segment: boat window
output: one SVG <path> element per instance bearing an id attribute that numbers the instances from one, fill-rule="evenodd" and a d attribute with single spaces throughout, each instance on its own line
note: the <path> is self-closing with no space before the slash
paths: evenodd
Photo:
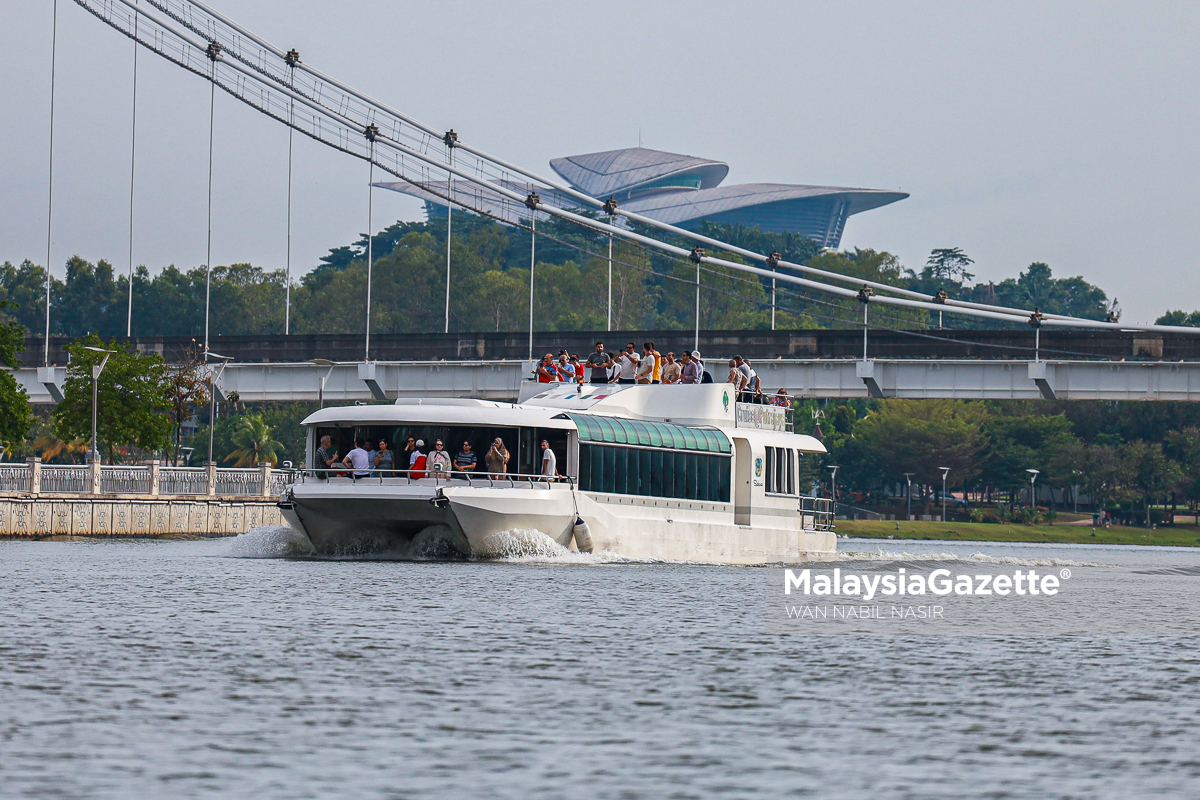
<path id="1" fill-rule="evenodd" d="M 579 484 L 584 491 L 719 502 L 728 502 L 730 494 L 730 458 L 724 455 L 674 450 L 582 443 L 580 447 Z"/>

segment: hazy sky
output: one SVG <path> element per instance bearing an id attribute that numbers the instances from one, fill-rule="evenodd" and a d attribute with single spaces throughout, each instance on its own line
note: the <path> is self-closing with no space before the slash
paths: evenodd
<path id="1" fill-rule="evenodd" d="M 546 172 L 551 157 L 638 145 L 728 161 L 728 183 L 764 181 L 903 189 L 910 199 L 850 218 L 842 244 L 897 252 L 905 265 L 920 268 L 932 247 L 960 246 L 975 259 L 979 280 L 1013 277 L 1032 261 L 1048 261 L 1057 276 L 1082 275 L 1121 300 L 1126 321 L 1148 322 L 1167 308 L 1200 309 L 1198 161 L 1200 3 L 815 3 L 615 2 L 597 3 L 208 0 L 215 8 L 281 47 L 296 47 L 305 61 L 439 129 L 449 128 L 497 155 Z M 53 259 L 56 275 L 71 254 L 127 265 L 132 43 L 69 0 L 60 0 Z M 156 271 L 167 263 L 189 268 L 204 262 L 208 83 L 143 50 L 140 57 L 134 259 Z M 45 261 L 51 0 L 0 0 L 5 46 L 0 49 L 0 193 L 0 259 Z M 215 136 L 213 261 L 279 267 L 285 261 L 286 129 L 217 91 Z M 366 229 L 367 167 L 297 136 L 294 179 L 293 270 L 306 272 L 329 248 L 349 242 Z M 375 226 L 423 216 L 418 202 L 387 191 L 376 193 Z"/>

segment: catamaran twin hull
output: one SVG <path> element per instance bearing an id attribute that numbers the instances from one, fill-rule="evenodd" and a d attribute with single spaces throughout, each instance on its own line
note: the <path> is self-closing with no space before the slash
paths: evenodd
<path id="1" fill-rule="evenodd" d="M 594 497 L 563 484 L 533 484 L 499 487 L 461 485 L 456 481 L 434 486 L 432 479 L 403 486 L 335 478 L 318 485 L 311 483 L 292 485 L 281 504 L 289 525 L 306 534 L 318 552 L 330 554 L 389 553 L 403 556 L 445 558 L 513 555 L 514 535 L 538 531 L 565 548 L 578 549 L 574 535 L 577 518 L 586 520 L 594 552 L 604 552 L 634 559 L 657 559 L 745 564 L 823 560 L 834 557 L 837 542 L 833 531 L 734 525 L 732 505 L 646 498 Z"/>
<path id="2" fill-rule="evenodd" d="M 825 451 L 818 440 L 789 432 L 782 410 L 730 403 L 731 386 L 549 387 L 517 405 L 462 399 L 402 400 L 393 405 L 324 408 L 304 421 L 309 433 L 309 469 L 284 492 L 280 505 L 286 519 L 322 553 L 386 553 L 417 557 L 488 557 L 514 554 L 513 542 L 548 537 L 564 547 L 633 558 L 752 564 L 833 559 L 837 547 L 828 500 L 800 496 L 801 460 Z M 504 476 L 457 472 L 434 479 L 417 470 L 379 473 L 358 480 L 316 468 L 316 447 L 344 454 L 359 441 L 383 442 L 406 464 L 413 449 L 426 452 L 434 442 L 444 442 L 444 450 L 483 453 L 498 439 L 509 453 L 516 474 Z M 557 481 L 537 477 L 549 449 L 555 455 Z"/>

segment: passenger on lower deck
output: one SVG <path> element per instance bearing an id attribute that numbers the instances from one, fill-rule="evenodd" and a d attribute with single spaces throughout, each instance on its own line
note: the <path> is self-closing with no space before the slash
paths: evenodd
<path id="1" fill-rule="evenodd" d="M 474 472 L 477 466 L 477 457 L 473 450 L 469 441 L 464 441 L 459 452 L 455 455 L 454 462 L 454 467 L 456 471 L 465 472 Z"/>
<path id="2" fill-rule="evenodd" d="M 361 439 L 356 441 L 356 447 L 348 453 L 343 462 L 348 469 L 352 470 L 351 475 L 354 480 L 358 480 L 369 476 L 371 471 L 371 462 L 366 449 L 367 442 Z"/>

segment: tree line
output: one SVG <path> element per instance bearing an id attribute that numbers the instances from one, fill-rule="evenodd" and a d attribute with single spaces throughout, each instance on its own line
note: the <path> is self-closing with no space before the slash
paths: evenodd
<path id="1" fill-rule="evenodd" d="M 997 283 L 972 283 L 971 259 L 958 248 L 936 249 L 921 270 L 906 269 L 890 252 L 865 249 L 823 253 L 808 237 L 794 233 L 768 233 L 744 226 L 703 223 L 702 233 L 760 253 L 779 252 L 784 259 L 843 274 L 936 295 L 941 289 L 960 298 L 1101 319 L 1118 312 L 1104 291 L 1077 277 L 1055 279 L 1048 264 L 1034 263 L 1016 277 Z M 531 236 L 528 230 L 465 214 L 456 216 L 451 249 L 450 328 L 460 332 L 525 330 L 529 316 L 529 268 Z M 441 332 L 444 324 L 446 222 L 436 218 L 426 222 L 396 222 L 372 238 L 372 330 L 383 333 Z M 534 282 L 534 326 L 540 330 L 604 330 L 607 325 L 608 280 L 607 237 L 561 220 L 539 221 Z M 613 243 L 613 329 L 686 330 L 694 326 L 696 265 L 632 242 Z M 291 333 L 361 333 L 366 325 L 366 236 L 330 251 L 316 268 L 291 281 Z M 73 256 L 51 281 L 51 335 L 80 336 L 94 332 L 106 337 L 125 334 L 129 283 L 108 261 Z M 239 263 L 212 268 L 210 330 L 223 335 L 283 334 L 287 280 L 284 270 Z M 152 275 L 144 265 L 134 271 L 132 328 L 135 335 L 197 336 L 203 332 L 207 278 L 204 266 L 183 269 L 170 265 Z M 771 323 L 771 280 L 707 265 L 700 270 L 702 329 L 767 329 Z M 856 301 L 796 289 L 780 281 L 776 288 L 776 327 L 787 329 L 853 326 L 861 317 Z M 30 262 L 0 264 L 0 320 L 15 321 L 36 337 L 45 327 L 45 267 Z M 873 325 L 920 329 L 938 323 L 926 311 L 880 307 L 872 313 Z M 979 326 L 979 321 L 945 316 L 946 327 Z M 728 261 L 743 262 L 739 255 L 721 253 Z"/>
<path id="2" fill-rule="evenodd" d="M 1148 524 L 1156 520 L 1155 505 L 1184 505 L 1195 512 L 1200 501 L 1200 408 L 1194 404 L 1165 402 L 1035 401 L 885 400 L 803 403 L 796 411 L 799 426 L 810 426 L 822 436 L 830 454 L 810 466 L 812 479 L 822 480 L 821 467 L 838 465 L 839 497 L 871 505 L 883 504 L 912 478 L 916 502 L 928 512 L 941 488 L 942 467 L 949 467 L 948 488 L 974 494 L 981 504 L 997 504 L 1011 510 L 1015 501 L 1030 484 L 1029 469 L 1038 469 L 1037 484 L 1058 489 L 1062 499 L 1084 495 L 1089 507 L 1119 509 L 1127 519 Z"/>

